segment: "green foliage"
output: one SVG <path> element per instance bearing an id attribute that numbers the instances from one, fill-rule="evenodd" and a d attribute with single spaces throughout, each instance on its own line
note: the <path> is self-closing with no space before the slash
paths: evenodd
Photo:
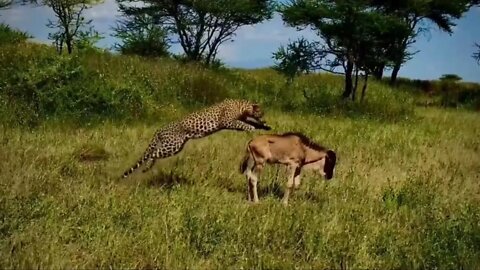
<path id="1" fill-rule="evenodd" d="M 115 37 L 119 38 L 122 43 L 115 44 L 115 48 L 122 54 L 134 54 L 142 56 L 155 57 L 160 57 L 169 56 L 168 50 L 170 46 L 166 30 L 161 26 L 156 25 L 154 20 L 152 17 L 145 14 L 138 14 L 119 21 L 115 29 Z"/>
<path id="2" fill-rule="evenodd" d="M 92 27 L 91 27 L 87 30 L 83 30 L 79 31 L 78 36 L 75 41 L 75 46 L 79 51 L 91 50 L 100 52 L 102 50 L 96 46 L 97 42 L 104 38 L 105 37 L 101 36 L 99 32 L 97 31 Z"/>
<path id="3" fill-rule="evenodd" d="M 2 77 L 0 87 L 2 91 L 1 96 L 7 110 L 2 116 L 8 121 L 12 121 L 27 125 L 34 125 L 48 118 L 55 117 L 65 117 L 79 120 L 99 116 L 119 117 L 142 114 L 144 106 L 141 97 L 141 92 L 120 87 L 115 87 L 111 82 L 105 81 L 104 76 L 101 72 L 91 69 L 84 65 L 85 59 L 79 55 L 65 56 L 58 56 L 50 49 L 43 48 L 33 44 L 27 44 L 16 46 L 4 46 L 0 58 Z M 96 57 L 94 54 L 89 57 Z"/>
<path id="4" fill-rule="evenodd" d="M 288 44 L 286 48 L 283 46 L 280 47 L 277 52 L 273 53 L 273 57 L 277 62 L 273 68 L 286 76 L 289 82 L 293 81 L 294 77 L 299 76 L 297 75 L 308 73 L 316 69 L 316 56 L 317 52 L 316 48 L 317 44 L 308 42 L 305 38 L 301 38 Z"/>
<path id="5" fill-rule="evenodd" d="M 363 103 L 341 101 L 336 94 L 343 84 L 342 77 L 329 74 L 304 74 L 288 86 L 274 69 L 244 70 L 208 69 L 201 65 L 162 58 L 116 55 L 89 50 L 58 56 L 53 48 L 37 44 L 21 43 L 1 46 L 0 58 L 0 268 L 72 268 L 211 269 L 222 268 L 245 269 L 334 269 L 346 267 L 357 269 L 474 269 L 480 267 L 480 215 L 478 175 L 479 130 L 478 113 L 459 110 L 415 109 L 412 105 L 415 88 L 409 84 L 408 91 L 394 91 L 382 82 L 372 81 L 369 95 Z M 266 113 L 265 118 L 277 132 L 294 131 L 301 132 L 338 153 L 339 159 L 334 180 L 325 183 L 320 176 L 305 172 L 300 189 L 293 194 L 291 205 L 285 209 L 280 202 L 287 175 L 281 167 L 266 166 L 259 183 L 260 205 L 252 206 L 245 202 L 245 178 L 236 171 L 246 143 L 254 134 L 225 131 L 187 145 L 176 157 L 163 160 L 149 173 L 118 181 L 120 174 L 137 159 L 158 127 L 183 116 L 189 111 L 221 100 L 226 97 L 246 98 L 260 102 Z M 89 126 L 96 117 L 108 121 Z M 430 82 L 441 93 L 441 82 Z M 116 119 L 135 119 L 126 125 Z M 37 127 L 32 131 L 23 129 L 27 125 Z M 80 126 L 71 125 L 72 120 L 79 120 Z M 457 87 L 466 88 L 468 84 L 459 82 Z"/>
<path id="6" fill-rule="evenodd" d="M 455 25 L 455 20 L 460 18 L 474 5 L 478 5 L 478 0 L 454 0 L 450 1 L 438 0 L 421 0 L 407 1 L 384 0 L 380 1 L 372 1 L 375 7 L 383 11 L 387 14 L 397 17 L 407 25 L 407 31 L 403 31 L 398 33 L 393 37 L 391 45 L 392 53 L 394 60 L 392 64 L 393 69 L 390 83 L 395 84 L 398 73 L 401 67 L 406 61 L 410 60 L 412 55 L 416 53 L 409 51 L 420 35 L 429 31 L 431 27 L 436 26 L 445 32 L 452 33 Z M 379 66 L 380 72 L 383 73 L 383 70 L 388 63 Z"/>
<path id="7" fill-rule="evenodd" d="M 411 80 L 404 78 L 399 78 L 396 88 L 400 90 L 415 96 L 417 105 L 426 106 L 435 106 L 460 107 L 477 110 L 480 110 L 480 84 L 476 83 L 462 82 L 454 82 L 447 80 L 440 81 L 418 80 Z"/>
<path id="8" fill-rule="evenodd" d="M 36 125 L 48 119 L 62 118 L 90 122 L 85 120 L 112 118 L 130 120 L 154 115 L 163 110 L 167 104 L 179 104 L 190 110 L 208 105 L 230 97 L 256 100 L 265 106 L 290 111 L 351 116 L 369 117 L 391 121 L 402 120 L 413 113 L 413 104 L 398 93 L 387 91 L 391 88 L 372 83 L 372 90 L 365 104 L 344 104 L 335 94 L 341 87 L 341 77 L 311 74 L 299 77 L 298 82 L 290 85 L 285 85 L 282 77 L 272 69 L 253 71 L 219 69 L 211 70 L 193 63 L 182 63 L 168 59 L 160 58 L 155 60 L 134 56 L 122 56 L 90 50 L 78 52 L 71 55 L 56 55 L 52 48 L 35 44 L 13 45 L 5 46 L 0 57 L 1 79 L 1 99 L 3 106 L 0 113 L 5 122 L 27 125 Z M 305 98 L 304 92 L 311 98 Z"/>
<path id="9" fill-rule="evenodd" d="M 0 46 L 2 46 L 8 44 L 14 44 L 26 41 L 27 39 L 31 37 L 28 33 L 13 29 L 8 25 L 3 23 L 0 23 Z"/>
<path id="10" fill-rule="evenodd" d="M 99 35 L 90 28 L 86 31 L 83 29 L 89 26 L 92 20 L 86 20 L 83 16 L 84 11 L 86 10 L 93 1 L 89 0 L 42 0 L 43 4 L 51 8 L 55 15 L 56 19 L 55 21 L 49 20 L 47 27 L 54 29 L 57 29 L 57 31 L 49 34 L 49 39 L 53 40 L 53 42 L 59 54 L 63 53 L 64 46 L 66 46 L 68 54 L 72 54 L 74 46 L 78 43 L 82 46 L 90 43 L 99 38 Z"/>
<path id="11" fill-rule="evenodd" d="M 342 82 L 340 77 L 334 77 L 327 75 L 316 75 L 312 74 L 298 79 L 290 88 L 283 90 L 297 94 L 281 99 L 286 101 L 283 109 L 293 111 L 301 111 L 305 113 L 313 114 L 330 115 L 366 118 L 391 121 L 398 121 L 407 119 L 413 115 L 413 100 L 411 96 L 402 92 L 392 92 L 390 88 L 374 82 L 371 85 L 370 93 L 363 102 L 352 102 L 340 100 L 338 96 L 338 89 L 341 88 Z"/>
<path id="12" fill-rule="evenodd" d="M 454 82 L 461 81 L 462 79 L 461 77 L 455 74 L 445 74 L 440 77 L 440 81 L 449 82 Z"/>
<path id="13" fill-rule="evenodd" d="M 458 101 L 458 97 L 457 82 L 462 80 L 463 79 L 459 76 L 455 74 L 445 74 L 441 76 L 440 81 L 441 90 L 442 94 L 441 99 L 441 105 L 447 107 L 455 107 L 457 106 L 456 102 Z"/>
<path id="14" fill-rule="evenodd" d="M 136 16 L 141 15 L 152 16 L 155 24 L 161 25 L 163 29 L 177 38 L 174 42 L 179 43 L 184 51 L 185 58 L 191 61 L 203 62 L 209 65 L 215 60 L 220 45 L 227 41 L 232 41 L 236 31 L 242 26 L 255 24 L 272 17 L 273 3 L 271 0 L 255 0 L 257 1 L 243 0 L 234 1 L 228 0 L 219 0 L 215 1 L 205 0 L 191 0 L 183 1 L 157 0 L 147 1 L 145 6 L 139 7 L 128 5 L 136 1 L 128 0 L 117 0 L 123 14 L 129 16 L 131 15 Z"/>
<path id="15" fill-rule="evenodd" d="M 353 77 L 354 70 L 361 71 L 367 74 L 374 72 L 379 65 L 385 65 L 395 60 L 394 40 L 399 35 L 408 31 L 407 26 L 397 17 L 373 8 L 371 2 L 362 0 L 336 1 L 319 0 L 317 1 L 295 0 L 281 6 L 280 11 L 285 22 L 291 26 L 302 28 L 309 27 L 315 30 L 323 41 L 324 46 L 316 48 L 316 54 L 310 52 L 309 56 L 318 58 L 310 60 L 316 62 L 321 69 L 333 71 L 339 68 L 343 70 L 345 75 L 344 98 L 354 97 L 354 90 Z"/>

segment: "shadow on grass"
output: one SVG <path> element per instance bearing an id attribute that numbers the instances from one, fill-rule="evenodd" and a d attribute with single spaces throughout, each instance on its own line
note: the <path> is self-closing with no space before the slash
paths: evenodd
<path id="1" fill-rule="evenodd" d="M 162 188 L 171 189 L 176 186 L 180 185 L 184 186 L 185 185 L 193 185 L 193 180 L 192 180 L 181 175 L 179 175 L 174 172 L 164 172 L 160 171 L 160 172 L 149 178 L 145 181 L 147 186 L 152 187 L 158 187 Z"/>
<path id="2" fill-rule="evenodd" d="M 311 191 L 306 191 L 302 197 L 303 197 L 303 199 L 309 202 L 319 205 L 322 205 L 329 201 L 328 200 L 327 196 L 324 194 L 319 193 Z"/>
<path id="3" fill-rule="evenodd" d="M 272 196 L 278 199 L 279 199 L 283 198 L 284 192 L 284 188 L 281 183 L 275 181 L 268 183 L 262 183 L 262 181 L 258 181 L 260 182 L 257 185 L 257 190 L 258 196 L 260 200 L 265 197 Z M 247 185 L 245 181 L 244 180 L 244 185 L 220 185 L 221 188 L 225 189 L 229 192 L 236 193 L 240 193 L 244 194 L 246 199 L 247 193 Z"/>

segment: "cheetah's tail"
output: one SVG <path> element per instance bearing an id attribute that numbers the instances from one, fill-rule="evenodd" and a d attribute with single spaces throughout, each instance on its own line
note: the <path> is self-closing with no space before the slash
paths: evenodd
<path id="1" fill-rule="evenodd" d="M 122 177 L 125 178 L 126 178 L 137 169 L 151 157 L 151 153 L 146 153 L 142 158 L 138 160 L 136 164 L 132 166 L 132 167 L 124 172 Z"/>

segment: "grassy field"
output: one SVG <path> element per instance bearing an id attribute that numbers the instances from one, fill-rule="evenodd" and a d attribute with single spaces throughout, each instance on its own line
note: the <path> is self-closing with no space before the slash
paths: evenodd
<path id="1" fill-rule="evenodd" d="M 147 145 L 155 129 L 167 121 L 181 116 L 185 112 L 166 107 L 154 123 L 141 121 L 131 124 L 110 123 L 72 128 L 65 125 L 46 123 L 33 130 L 10 127 L 2 129 L 0 137 L 0 268 L 68 268 L 89 269 L 93 268 L 230 269 L 276 269 L 371 268 L 382 269 L 455 268 L 474 269 L 480 267 L 480 142 L 480 125 L 478 113 L 462 111 L 433 109 L 416 109 L 416 117 L 407 121 L 391 122 L 366 119 L 287 113 L 267 109 L 266 119 L 276 132 L 300 131 L 338 152 L 339 163 L 334 177 L 329 183 L 307 172 L 299 190 L 293 194 L 290 206 L 284 207 L 280 202 L 285 182 L 285 170 L 272 166 L 267 168 L 259 183 L 260 203 L 252 206 L 246 202 L 246 183 L 238 168 L 247 140 L 260 132 L 246 133 L 224 131 L 203 139 L 190 141 L 178 156 L 158 162 L 154 170 L 145 174 L 137 173 L 126 180 L 117 180 L 123 171 L 135 162 Z"/>
<path id="2" fill-rule="evenodd" d="M 285 85 L 285 79 L 271 69 L 249 70 L 220 69 L 212 70 L 193 64 L 182 64 L 171 59 L 148 59 L 132 56 L 119 56 L 93 50 L 60 56 L 50 47 L 15 40 L 0 44 L 0 269 L 90 269 L 94 268 L 187 269 L 480 269 L 480 124 L 478 112 L 478 84 L 457 92 L 458 85 L 421 91 L 414 86 L 425 82 L 407 81 L 394 90 L 381 82 L 371 81 L 364 102 L 341 101 L 342 77 L 314 73 L 298 78 L 290 85 Z M 156 129 L 194 110 L 216 102 L 227 97 L 244 98 L 260 102 L 275 133 L 291 131 L 301 132 L 337 152 L 338 164 L 334 178 L 328 182 L 317 176 L 307 172 L 298 191 L 294 192 L 287 208 L 281 204 L 286 174 L 283 167 L 267 166 L 259 182 L 260 203 L 254 206 L 246 202 L 246 181 L 238 170 L 248 139 L 265 131 L 245 132 L 223 131 L 202 139 L 189 141 L 180 155 L 160 161 L 148 174 L 138 172 L 125 180 L 118 179 L 143 153 Z M 439 108 L 445 104 L 458 109 Z"/>

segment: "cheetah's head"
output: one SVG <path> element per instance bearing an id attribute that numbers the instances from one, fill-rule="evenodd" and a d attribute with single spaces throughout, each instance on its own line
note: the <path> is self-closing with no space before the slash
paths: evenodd
<path id="1" fill-rule="evenodd" d="M 256 127 L 258 129 L 264 129 L 268 130 L 271 128 L 266 125 L 266 121 L 263 120 L 264 113 L 258 104 L 252 103 L 246 107 L 240 120 L 246 123 Z"/>

